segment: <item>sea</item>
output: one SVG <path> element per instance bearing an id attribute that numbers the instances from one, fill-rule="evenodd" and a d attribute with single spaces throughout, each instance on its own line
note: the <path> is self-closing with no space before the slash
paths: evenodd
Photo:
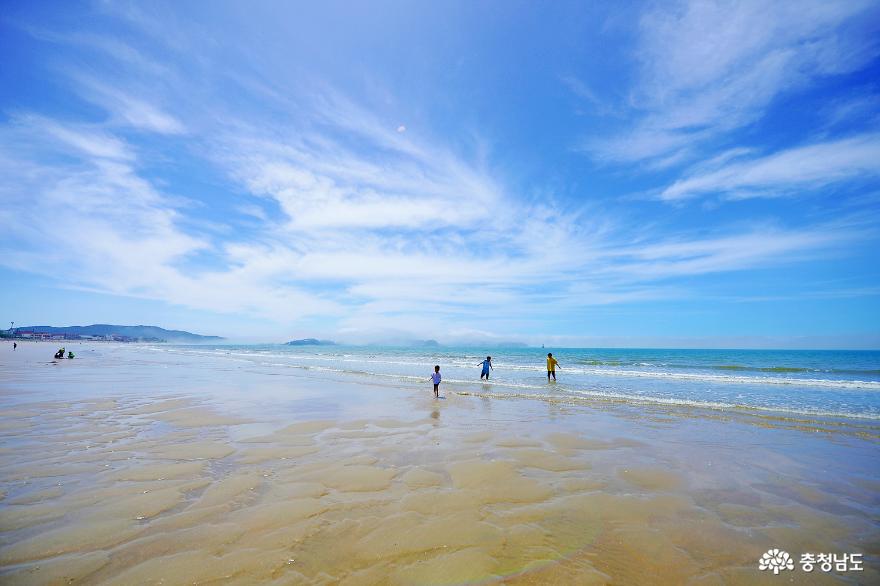
<path id="1" fill-rule="evenodd" d="M 381 383 L 431 387 L 429 378 L 434 366 L 440 365 L 444 388 L 463 394 L 499 398 L 557 401 L 597 400 L 668 405 L 783 415 L 834 417 L 880 420 L 880 351 L 796 350 L 751 350 L 524 348 L 348 346 L 228 345 L 186 345 L 156 344 L 143 347 L 147 352 L 221 356 L 230 361 L 240 361 L 271 369 L 297 369 L 362 377 Z M 559 363 L 556 382 L 547 382 L 546 353 L 551 351 Z M 488 381 L 480 381 L 481 361 L 491 354 L 494 368 Z"/>

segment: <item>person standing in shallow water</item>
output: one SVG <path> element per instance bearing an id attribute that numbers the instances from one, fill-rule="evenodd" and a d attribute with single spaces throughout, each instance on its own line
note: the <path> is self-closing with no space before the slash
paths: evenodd
<path id="1" fill-rule="evenodd" d="M 478 364 L 482 364 L 482 371 L 480 377 L 482 381 L 485 376 L 486 381 L 489 379 L 490 369 L 494 369 L 491 363 L 491 356 L 487 356 L 486 360 L 485 360 Z"/>
<path id="2" fill-rule="evenodd" d="M 434 368 L 434 373 L 432 373 L 431 378 L 433 385 L 434 394 L 435 398 L 439 398 L 439 385 L 441 381 L 440 366 L 437 364 Z"/>
<path id="3" fill-rule="evenodd" d="M 552 376 L 553 381 L 556 381 L 556 373 L 555 375 L 556 367 L 560 365 L 557 360 L 552 356 L 552 353 L 547 353 L 547 377 L 549 382 Z"/>

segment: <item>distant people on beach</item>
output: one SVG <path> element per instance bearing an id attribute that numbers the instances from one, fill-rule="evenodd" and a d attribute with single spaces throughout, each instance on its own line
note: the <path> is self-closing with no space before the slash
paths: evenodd
<path id="1" fill-rule="evenodd" d="M 482 381 L 484 377 L 487 381 L 489 378 L 490 370 L 494 369 L 491 362 L 491 356 L 487 356 L 485 360 L 477 364 L 482 366 L 482 371 L 480 377 Z"/>
<path id="2" fill-rule="evenodd" d="M 17 348 L 17 342 L 15 342 L 14 341 L 13 346 L 14 352 Z"/>
<path id="3" fill-rule="evenodd" d="M 434 368 L 434 373 L 432 373 L 431 378 L 433 385 L 434 394 L 435 398 L 439 398 L 439 385 L 441 381 L 440 366 L 436 364 Z"/>
<path id="4" fill-rule="evenodd" d="M 65 348 L 61 348 L 55 353 L 54 358 L 57 359 L 63 359 L 65 354 Z"/>
<path id="5" fill-rule="evenodd" d="M 560 367 L 558 361 L 553 357 L 552 353 L 547 353 L 547 377 L 549 382 L 552 376 L 553 381 L 556 381 L 556 367 L 562 368 Z"/>

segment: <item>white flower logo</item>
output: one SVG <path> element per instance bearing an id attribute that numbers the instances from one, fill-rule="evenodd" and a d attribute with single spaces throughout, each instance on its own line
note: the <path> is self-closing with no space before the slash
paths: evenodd
<path id="1" fill-rule="evenodd" d="M 759 570 L 763 571 L 771 568 L 775 576 L 782 570 L 793 570 L 794 566 L 793 562 L 788 553 L 775 548 L 769 550 L 763 554 L 759 562 Z"/>

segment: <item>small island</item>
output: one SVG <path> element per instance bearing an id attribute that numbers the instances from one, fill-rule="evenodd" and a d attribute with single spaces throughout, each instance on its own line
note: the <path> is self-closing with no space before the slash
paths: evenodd
<path id="1" fill-rule="evenodd" d="M 286 345 L 295 346 L 332 346 L 336 345 L 336 342 L 328 340 L 321 340 L 313 338 L 308 338 L 304 339 L 299 339 L 290 341 L 286 343 Z"/>

